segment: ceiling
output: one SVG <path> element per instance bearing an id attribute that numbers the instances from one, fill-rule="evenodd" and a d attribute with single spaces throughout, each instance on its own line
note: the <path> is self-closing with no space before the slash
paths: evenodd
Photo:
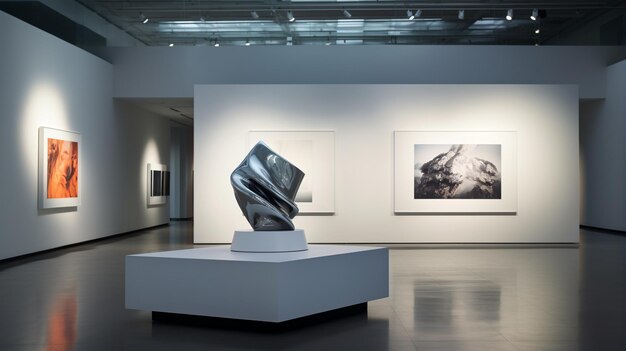
<path id="1" fill-rule="evenodd" d="M 548 43 L 554 38 L 566 34 L 608 13 L 626 9 L 624 0 L 500 0 L 414 1 L 232 1 L 180 0 L 174 1 L 76 0 L 148 46 L 188 45 L 317 45 L 418 44 L 485 44 L 528 45 Z M 537 21 L 529 19 L 535 8 L 538 13 Z M 511 21 L 505 18 L 509 9 L 514 13 Z M 418 15 L 412 21 L 407 15 Z M 462 19 L 458 10 L 464 10 Z"/>

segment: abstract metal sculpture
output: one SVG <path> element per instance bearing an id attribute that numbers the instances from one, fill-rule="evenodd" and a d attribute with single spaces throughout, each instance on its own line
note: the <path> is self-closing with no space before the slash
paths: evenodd
<path id="1" fill-rule="evenodd" d="M 255 231 L 278 231 L 295 230 L 292 220 L 299 212 L 294 200 L 299 187 L 305 174 L 299 169 L 280 156 L 263 143 L 258 142 L 231 175 L 231 181 L 238 204 L 247 220 Z"/>

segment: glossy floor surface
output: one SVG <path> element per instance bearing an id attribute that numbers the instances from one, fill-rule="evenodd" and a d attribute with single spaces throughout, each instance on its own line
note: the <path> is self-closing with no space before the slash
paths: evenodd
<path id="1" fill-rule="evenodd" d="M 150 312 L 124 309 L 124 258 L 126 254 L 191 248 L 193 224 L 189 222 L 176 222 L 168 226 L 10 261 L 0 262 L 0 350 L 521 350 L 626 350 L 626 237 L 581 230 L 580 248 L 505 248 L 479 247 L 391 248 L 390 253 L 390 298 L 369 303 L 368 313 L 329 321 L 281 333 L 269 333 L 152 322 Z"/>

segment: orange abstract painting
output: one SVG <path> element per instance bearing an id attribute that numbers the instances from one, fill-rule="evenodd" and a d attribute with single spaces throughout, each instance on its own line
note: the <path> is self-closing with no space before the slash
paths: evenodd
<path id="1" fill-rule="evenodd" d="M 58 139 L 48 138 L 47 141 L 48 146 L 47 165 L 47 198 L 78 198 L 78 172 L 79 168 L 78 159 L 78 142 Z"/>

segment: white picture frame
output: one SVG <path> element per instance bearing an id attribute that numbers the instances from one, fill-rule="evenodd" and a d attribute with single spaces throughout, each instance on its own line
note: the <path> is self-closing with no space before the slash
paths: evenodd
<path id="1" fill-rule="evenodd" d="M 38 207 L 42 209 L 77 207 L 81 204 L 81 174 L 80 170 L 82 166 L 81 133 L 45 127 L 40 127 L 38 131 L 39 137 L 39 146 Z"/>
<path id="2" fill-rule="evenodd" d="M 157 206 L 166 204 L 170 194 L 170 174 L 167 165 L 152 163 L 148 163 L 147 168 L 147 206 Z"/>
<path id="3" fill-rule="evenodd" d="M 394 212 L 398 214 L 417 214 L 421 213 L 444 214 L 517 214 L 517 137 L 516 132 L 510 131 L 394 131 Z M 499 146 L 499 176 L 501 187 L 499 198 L 482 199 L 474 198 L 417 198 L 416 188 L 419 183 L 416 173 L 421 172 L 420 164 L 416 161 L 416 154 L 421 146 L 433 146 L 433 151 L 439 146 L 445 145 Z"/>
<path id="4" fill-rule="evenodd" d="M 335 131 L 249 131 L 248 136 L 248 142 L 249 148 L 253 147 L 257 142 L 262 140 L 273 150 L 303 171 L 305 175 L 296 198 L 296 202 L 300 214 L 333 214 L 335 210 L 334 198 L 335 194 Z"/>

